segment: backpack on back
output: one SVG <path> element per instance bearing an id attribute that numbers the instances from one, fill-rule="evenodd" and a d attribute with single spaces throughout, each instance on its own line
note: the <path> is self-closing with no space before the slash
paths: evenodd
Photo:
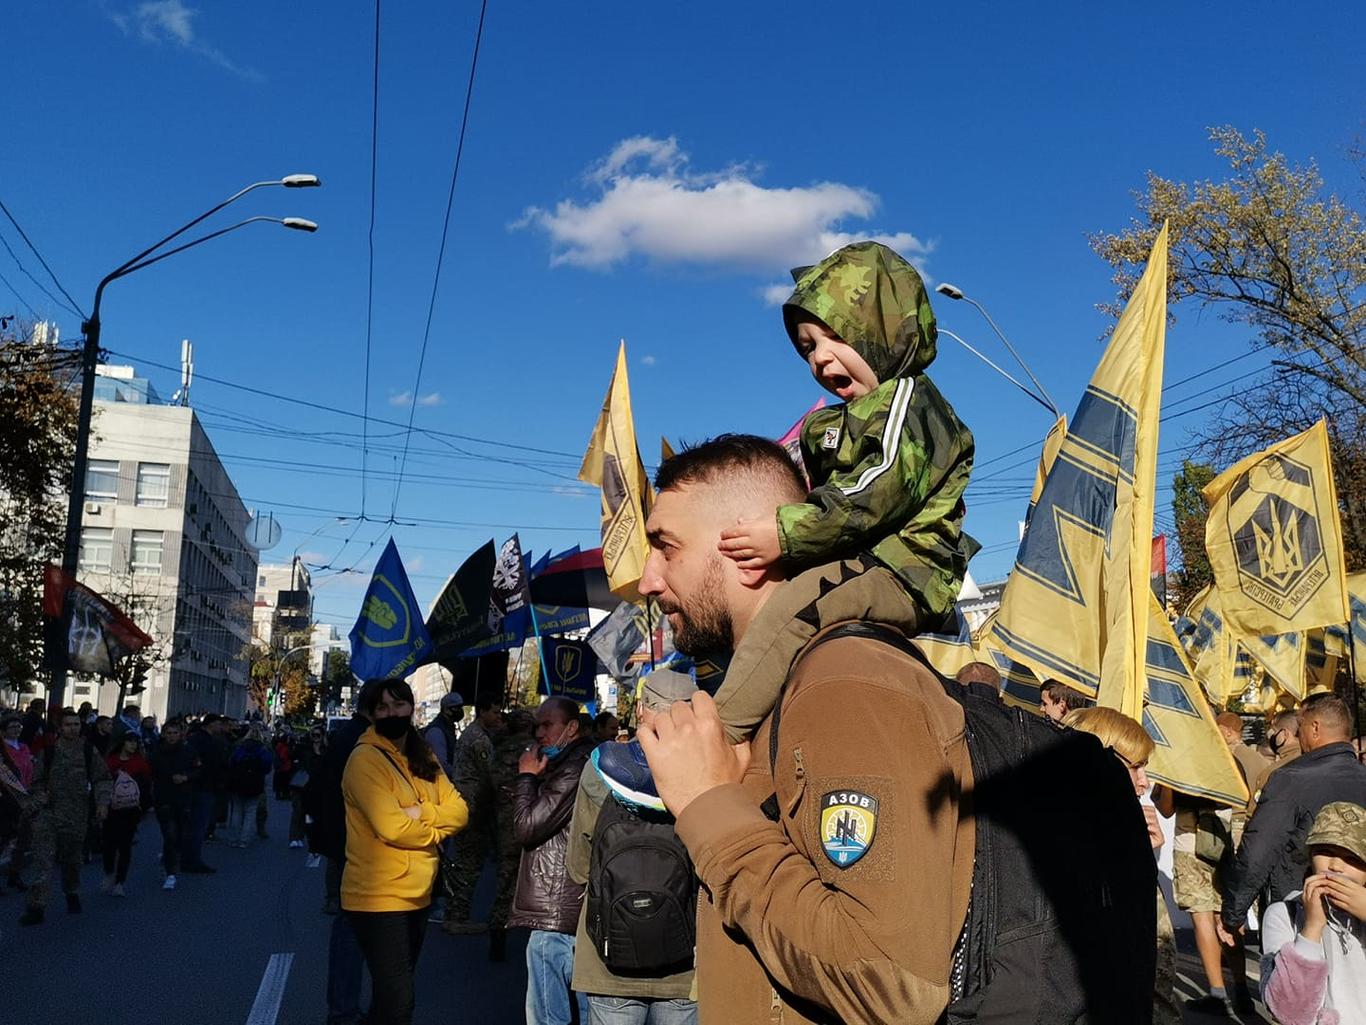
<path id="1" fill-rule="evenodd" d="M 663 974 L 689 967 L 694 956 L 696 906 L 698 887 L 688 852 L 676 834 L 672 819 L 648 812 L 636 813 L 609 794 L 602 804 L 593 835 L 587 892 L 586 930 L 604 964 L 614 972 Z"/>
<path id="2" fill-rule="evenodd" d="M 121 767 L 117 771 L 112 790 L 110 809 L 114 811 L 136 809 L 141 806 L 141 791 L 136 779 Z"/>
<path id="3" fill-rule="evenodd" d="M 1042 718 L 964 688 L 936 671 L 919 648 L 897 631 L 872 623 L 847 623 L 822 634 L 806 649 L 837 637 L 861 636 L 898 648 L 935 674 L 947 694 L 962 706 L 973 777 L 973 791 L 963 795 L 962 810 L 975 818 L 975 854 L 969 910 L 955 950 L 950 978 L 952 997 L 944 1019 L 946 1025 L 1004 1025 L 1021 1021 L 1097 1025 L 1144 1025 L 1151 1022 L 1156 958 L 1156 866 L 1140 807 L 1124 765 L 1091 734 L 1056 727 Z M 781 694 L 771 733 L 771 756 L 776 760 Z"/>

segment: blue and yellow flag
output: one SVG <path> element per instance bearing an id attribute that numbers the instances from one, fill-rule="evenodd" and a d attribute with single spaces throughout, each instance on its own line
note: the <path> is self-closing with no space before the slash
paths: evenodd
<path id="1" fill-rule="evenodd" d="M 542 689 L 547 695 L 567 697 L 581 704 L 596 700 L 595 682 L 598 669 L 598 661 L 593 651 L 587 643 L 555 637 L 544 637 L 541 642 L 544 647 L 544 661 L 546 675 L 541 682 Z"/>
<path id="2" fill-rule="evenodd" d="M 1148 767 L 1148 776 L 1184 793 L 1242 808 L 1248 801 L 1247 789 L 1229 749 L 1219 733 L 1210 706 L 1193 675 L 1166 614 L 1150 591 L 1144 663 L 1148 696 L 1141 721 L 1156 745 Z"/>
<path id="3" fill-rule="evenodd" d="M 1166 317 L 1167 227 L 1157 236 L 1145 270 L 1115 328 L 1111 340 L 1072 419 L 1035 504 L 993 630 L 993 639 L 1009 656 L 1031 668 L 1042 679 L 1056 679 L 1137 720 L 1142 716 L 1160 404 Z"/>
<path id="4" fill-rule="evenodd" d="M 357 621 L 350 633 L 351 647 L 350 670 L 361 680 L 381 678 L 393 679 L 407 676 L 418 666 L 432 660 L 434 649 L 395 544 L 391 537 L 377 563 Z"/>
<path id="5" fill-rule="evenodd" d="M 1206 523 L 1206 547 L 1222 606 L 1226 626 L 1237 639 L 1293 633 L 1349 622 L 1348 593 L 1337 498 L 1332 471 L 1326 421 L 1320 420 L 1311 429 L 1243 459 L 1207 485 L 1203 493 L 1211 508 Z"/>

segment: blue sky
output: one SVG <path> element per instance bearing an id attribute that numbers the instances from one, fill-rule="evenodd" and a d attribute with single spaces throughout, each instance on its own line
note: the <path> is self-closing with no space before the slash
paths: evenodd
<path id="1" fill-rule="evenodd" d="M 1219 8 L 1176 3 L 1108 11 L 1102 5 L 544 4 L 491 0 L 414 425 L 504 444 L 414 434 L 398 505 L 394 532 L 424 603 L 470 550 L 517 527 L 527 549 L 597 543 L 597 497 L 573 479 L 609 378 L 618 338 L 626 337 L 640 448 L 653 464 L 660 434 L 693 441 L 727 429 L 779 435 L 821 394 L 791 351 L 768 293 L 840 240 L 874 234 L 892 239 L 936 281 L 952 281 L 984 302 L 1069 413 L 1098 359 L 1109 272 L 1087 249 L 1086 233 L 1125 226 L 1147 170 L 1182 179 L 1222 175 L 1205 126 L 1260 128 L 1293 160 L 1317 159 L 1330 185 L 1357 199 L 1361 185 L 1342 154 L 1363 129 L 1359 61 L 1343 40 L 1363 38 L 1366 17 L 1351 5 Z M 301 171 L 322 176 L 323 190 L 259 190 L 223 215 L 302 215 L 322 225 L 312 237 L 258 224 L 112 285 L 103 304 L 104 344 L 172 393 L 181 338 L 193 339 L 199 376 L 192 398 L 250 507 L 275 510 L 287 530 L 273 557 L 369 569 L 391 527 L 335 519 L 361 511 L 360 419 L 246 393 L 208 380 L 215 377 L 358 414 L 364 395 L 374 6 L 362 2 L 193 4 L 188 0 L 17 0 L 5 9 L 12 68 L 0 101 L 8 142 L 0 151 L 0 194 L 83 308 L 104 272 L 246 183 Z M 434 272 L 479 5 L 417 2 L 383 5 L 370 415 L 406 423 Z M 998 458 L 1045 433 L 1048 415 L 946 340 L 931 374 L 977 436 L 979 471 L 969 492 L 969 530 L 986 546 L 971 568 L 978 580 L 999 579 L 1010 567 L 1034 453 Z M 1191 308 L 1168 334 L 1167 381 L 1176 382 L 1242 352 L 1246 336 Z M 403 428 L 371 422 L 365 513 L 382 520 L 391 510 Z M 0 311 L 49 313 L 72 338 L 79 328 L 0 251 Z M 354 619 L 364 576 L 319 572 L 319 615 L 345 630 Z M 1170 390 L 1168 411 L 1198 406 L 1258 364 L 1250 359 Z M 939 301 L 940 324 L 1005 358 L 974 310 Z M 1163 423 L 1166 475 L 1205 409 Z M 41 279 L 6 223 L 0 231 Z"/>

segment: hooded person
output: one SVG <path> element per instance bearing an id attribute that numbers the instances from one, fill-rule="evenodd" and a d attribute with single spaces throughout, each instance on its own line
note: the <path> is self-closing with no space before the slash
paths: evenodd
<path id="1" fill-rule="evenodd" d="M 937 353 L 937 327 L 924 284 L 916 269 L 886 245 L 866 240 L 840 248 L 815 266 L 794 270 L 795 288 L 782 310 L 789 338 L 819 384 L 842 401 L 807 414 L 800 433 L 803 465 L 812 487 L 805 501 L 778 506 L 775 516 L 741 521 L 720 533 L 719 551 L 747 571 L 779 563 L 790 574 L 844 559 L 887 568 L 906 595 L 895 622 L 909 636 L 940 628 L 953 609 L 970 559 L 980 546 L 963 531 L 964 500 L 974 455 L 973 436 L 925 373 Z M 731 741 L 745 739 L 772 708 L 772 692 L 815 630 L 783 630 L 770 650 L 738 649 L 719 687 L 709 686 Z M 622 799 L 656 810 L 663 809 L 638 743 L 602 752 L 596 767 L 610 788 Z"/>

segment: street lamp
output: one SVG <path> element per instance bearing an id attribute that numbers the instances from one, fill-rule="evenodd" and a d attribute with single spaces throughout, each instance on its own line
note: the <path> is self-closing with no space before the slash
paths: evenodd
<path id="1" fill-rule="evenodd" d="M 261 181 L 247 186 L 134 256 L 106 275 L 98 284 L 89 318 L 83 322 L 82 383 L 64 542 L 62 569 L 71 577 L 77 573 L 84 504 L 84 491 L 93 403 L 93 394 L 101 333 L 100 308 L 104 290 L 109 283 L 193 247 L 250 224 L 270 221 L 290 229 L 311 232 L 318 230 L 316 223 L 297 217 L 279 218 L 256 216 L 198 238 L 155 256 L 151 254 L 219 211 L 256 189 L 271 186 L 290 188 L 321 187 L 321 180 L 314 174 L 293 174 L 277 180 Z M 49 694 L 49 706 L 60 706 L 65 695 L 66 669 L 54 669 Z"/>
<path id="2" fill-rule="evenodd" d="M 1041 397 L 1020 381 L 955 333 L 938 325 L 937 330 L 940 335 L 946 335 L 956 341 L 964 348 L 1017 387 L 1030 397 L 1057 415 L 1055 409 Z"/>
<path id="3" fill-rule="evenodd" d="M 936 292 L 956 301 L 965 301 L 973 305 L 984 318 L 1012 355 L 1024 370 L 1037 389 L 1044 403 L 1050 410 L 1056 419 L 1061 416 L 1057 406 L 1037 378 L 982 305 L 977 301 L 966 295 L 955 285 L 945 282 L 936 286 Z"/>

